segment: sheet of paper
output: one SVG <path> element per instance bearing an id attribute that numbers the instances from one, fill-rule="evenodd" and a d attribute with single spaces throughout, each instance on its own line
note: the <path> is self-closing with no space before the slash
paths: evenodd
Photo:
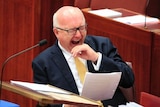
<path id="1" fill-rule="evenodd" d="M 120 80 L 121 76 L 121 72 L 105 73 L 93 73 L 87 72 L 85 78 L 84 84 L 81 95 L 89 98 L 95 100 L 102 100 L 111 99 L 113 96 L 116 90 Z"/>
<path id="2" fill-rule="evenodd" d="M 28 89 L 34 90 L 38 92 L 51 92 L 55 93 L 68 94 L 72 94 L 70 92 L 63 90 L 59 89 L 59 88 L 48 85 L 42 84 L 31 83 L 27 82 L 17 81 L 12 81 L 11 79 L 11 83 L 14 84 L 25 87 L 26 88 L 30 88 Z"/>
<path id="3" fill-rule="evenodd" d="M 126 105 L 120 105 L 117 107 L 143 107 L 143 106 L 135 102 L 130 102 L 128 103 L 127 101 Z"/>
<path id="4" fill-rule="evenodd" d="M 69 104 L 67 103 L 71 104 L 76 105 L 78 104 L 94 106 L 100 106 L 100 103 L 97 102 L 89 99 L 88 98 L 84 98 L 77 95 L 68 91 L 58 88 L 54 86 L 42 84 L 31 83 L 27 82 L 15 81 L 10 81 L 11 84 L 14 85 L 21 87 L 23 87 L 27 89 L 35 90 L 35 91 L 48 96 L 53 98 L 52 102 L 51 99 L 46 99 L 45 97 L 37 96 L 39 98 L 35 98 L 39 100 L 37 101 L 42 101 L 47 103 L 50 102 L 48 103 L 63 104 Z M 31 96 L 30 95 L 28 90 L 26 94 L 25 92 L 25 97 L 26 96 L 33 97 Z M 24 92 L 21 91 L 25 91 L 21 89 L 20 94 L 22 92 L 23 95 Z"/>
<path id="5" fill-rule="evenodd" d="M 113 18 L 114 17 L 118 17 L 122 16 L 122 12 L 121 14 L 120 12 L 109 9 L 106 8 L 106 9 L 93 10 L 89 11 L 88 12 L 99 16 Z"/>
<path id="6" fill-rule="evenodd" d="M 145 23 L 145 20 L 146 20 L 146 23 L 155 23 L 160 22 L 158 18 L 148 17 L 149 16 L 145 17 L 144 15 L 133 15 L 135 16 L 130 16 L 117 18 L 112 19 L 126 24 L 138 24 L 143 23 L 141 24 Z M 146 18 L 146 19 L 145 19 L 145 18 Z"/>

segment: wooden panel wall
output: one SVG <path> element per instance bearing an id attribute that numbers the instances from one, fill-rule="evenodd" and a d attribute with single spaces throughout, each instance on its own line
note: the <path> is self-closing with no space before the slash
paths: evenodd
<path id="1" fill-rule="evenodd" d="M 16 80 L 32 82 L 32 72 L 31 63 L 34 57 L 40 52 L 49 46 L 53 44 L 56 38 L 55 37 L 52 31 L 52 16 L 55 11 L 64 4 L 69 5 L 73 3 L 73 0 L 0 0 L 0 65 L 10 56 L 22 50 L 32 46 L 36 44 L 41 40 L 43 39 L 47 39 L 48 40 L 48 44 L 42 47 L 38 47 L 32 50 L 18 56 L 13 59 L 12 59 L 6 64 L 3 76 L 3 81 Z M 5 90 L 2 90 L 2 95 L 1 99 L 7 100 L 16 103 L 20 105 L 20 107 L 35 107 L 36 102 L 19 95 L 9 92 Z"/>
<path id="2" fill-rule="evenodd" d="M 152 60 L 151 67 L 152 65 L 151 71 L 151 75 L 150 73 L 151 77 L 151 83 L 150 81 L 151 85 L 151 94 L 155 95 L 160 97 L 160 84 L 159 80 L 160 82 L 160 76 L 159 78 L 160 72 L 160 56 L 159 58 L 160 52 L 160 31 L 156 33 L 154 33 L 153 41 L 152 54 Z"/>
<path id="3" fill-rule="evenodd" d="M 41 7 L 36 7 L 40 2 L 37 0 L 33 1 L 29 0 L 23 0 L 23 2 L 20 0 L 1 0 L 0 3 L 0 13 L 1 17 L 0 22 L 1 20 L 0 26 L 0 30 L 1 34 L 0 39 L 0 54 L 1 56 L 0 63 L 2 66 L 2 63 L 5 59 L 13 54 L 33 45 L 34 45 L 34 31 L 35 26 L 34 26 L 36 14 L 38 18 L 40 15 L 39 10 L 37 10 Z M 6 64 L 3 76 L 3 80 L 5 81 L 14 80 L 32 81 L 31 61 L 33 57 L 33 51 L 29 51 L 29 52 L 23 54 L 11 60 Z M 32 105 L 32 101 L 23 97 L 9 92 L 4 90 L 2 90 L 2 99 L 4 99 L 13 102 L 18 103 L 20 106 L 25 105 L 31 106 Z M 41 19 L 39 18 L 36 20 L 38 21 Z"/>

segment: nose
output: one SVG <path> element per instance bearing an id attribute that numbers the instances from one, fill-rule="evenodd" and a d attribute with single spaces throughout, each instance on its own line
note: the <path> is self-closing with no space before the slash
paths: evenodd
<path id="1" fill-rule="evenodd" d="M 78 30 L 80 29 L 77 29 L 75 35 L 75 37 L 81 37 L 82 35 L 80 31 Z"/>

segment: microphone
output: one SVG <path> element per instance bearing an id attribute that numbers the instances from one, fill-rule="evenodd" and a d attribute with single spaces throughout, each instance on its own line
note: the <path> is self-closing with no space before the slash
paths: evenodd
<path id="1" fill-rule="evenodd" d="M 146 20 L 148 12 L 148 8 L 150 0 L 147 0 L 145 10 L 145 15 L 144 28 L 148 29 L 147 28 L 147 24 L 146 26 L 147 21 Z"/>
<path id="2" fill-rule="evenodd" d="M 1 98 L 2 85 L 3 75 L 3 74 L 5 66 L 6 65 L 8 61 L 17 56 L 21 54 L 30 50 L 39 46 L 43 46 L 43 45 L 47 44 L 47 40 L 46 39 L 42 39 L 44 40 L 39 41 L 39 43 L 35 45 L 21 51 L 15 54 L 14 54 L 6 59 L 3 63 L 2 66 L 1 73 L 0 86 L 0 100 Z"/>

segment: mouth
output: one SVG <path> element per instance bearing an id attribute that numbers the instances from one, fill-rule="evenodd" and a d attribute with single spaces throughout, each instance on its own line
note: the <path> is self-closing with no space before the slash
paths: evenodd
<path id="1" fill-rule="evenodd" d="M 71 41 L 72 44 L 76 45 L 80 43 L 80 41 Z"/>

